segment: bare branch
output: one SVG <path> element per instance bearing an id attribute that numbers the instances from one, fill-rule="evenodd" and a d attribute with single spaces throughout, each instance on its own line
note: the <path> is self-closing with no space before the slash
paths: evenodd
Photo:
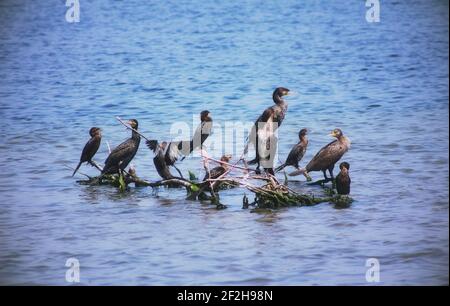
<path id="1" fill-rule="evenodd" d="M 136 130 L 125 123 L 123 120 L 116 116 L 116 119 L 123 125 L 128 129 L 133 131 L 140 135 L 143 138 L 148 141 L 150 140 L 141 133 Z"/>
<path id="2" fill-rule="evenodd" d="M 111 148 L 109 142 L 110 141 L 106 141 L 106 142 L 108 149 L 109 154 L 111 154 Z"/>

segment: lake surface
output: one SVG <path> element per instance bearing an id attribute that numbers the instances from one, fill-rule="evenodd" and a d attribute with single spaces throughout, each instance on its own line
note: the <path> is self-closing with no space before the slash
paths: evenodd
<path id="1" fill-rule="evenodd" d="M 65 1 L 5 1 L 0 2 L 0 106 L 2 139 L 0 145 L 0 284 L 66 284 L 66 259 L 79 259 L 82 285 L 313 285 L 366 285 L 366 259 L 379 259 L 381 284 L 436 285 L 449 283 L 449 148 L 448 1 L 381 1 L 381 23 L 367 23 L 365 1 L 239 1 L 234 4 L 227 1 L 108 1 L 81 1 L 80 23 L 67 23 Z M 252 213 L 242 208 L 243 189 L 223 191 L 221 199 L 229 208 L 217 211 L 213 206 L 184 200 L 186 193 L 183 189 L 132 188 L 125 195 L 110 187 L 79 186 L 66 165 L 75 167 L 91 126 L 101 126 L 105 138 L 94 160 L 102 163 L 108 154 L 107 141 L 114 147 L 130 135 L 113 117 L 138 118 L 141 132 L 151 138 L 173 140 L 170 130 L 172 122 L 191 123 L 201 110 L 209 109 L 217 125 L 229 121 L 254 121 L 265 108 L 272 105 L 271 93 L 279 85 L 297 92 L 287 99 L 290 109 L 280 129 L 279 157 L 283 160 L 297 139 L 298 129 L 308 126 L 310 143 L 302 166 L 328 141 L 331 129 L 339 126 L 352 141 L 351 150 L 342 158 L 351 164 L 353 205 L 348 209 L 337 209 L 329 202 L 312 207 L 283 209 L 269 213 Z M 143 144 L 133 162 L 140 176 L 153 181 L 159 179 L 152 163 L 153 154 Z M 199 156 L 190 156 L 178 165 L 185 174 L 190 170 L 203 177 L 203 170 Z M 304 177 L 297 177 L 289 186 L 304 192 L 322 193 L 319 187 L 305 186 Z M 96 169 L 84 165 L 80 171 L 95 176 Z M 321 179 L 322 173 L 312 173 L 313 179 Z"/>

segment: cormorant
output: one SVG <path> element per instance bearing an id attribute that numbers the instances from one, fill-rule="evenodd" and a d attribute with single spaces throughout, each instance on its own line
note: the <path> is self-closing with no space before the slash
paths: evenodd
<path id="1" fill-rule="evenodd" d="M 134 157 L 139 147 L 140 141 L 140 135 L 136 132 L 138 128 L 138 121 L 135 119 L 131 119 L 128 123 L 133 130 L 131 138 L 125 141 L 115 148 L 109 155 L 105 162 L 105 165 L 103 169 L 102 174 L 114 174 L 119 172 L 119 169 L 124 170 L 128 165 Z"/>
<path id="2" fill-rule="evenodd" d="M 249 161 L 249 164 L 257 164 L 257 173 L 259 173 L 261 161 L 266 165 L 263 165 L 265 171 L 273 175 L 273 160 L 276 150 L 276 139 L 272 139 L 275 143 L 270 143 L 274 133 L 284 120 L 288 106 L 282 97 L 288 95 L 289 89 L 282 87 L 277 87 L 273 93 L 273 100 L 275 105 L 266 109 L 260 117 L 256 121 L 251 131 L 248 141 L 254 143 L 256 152 L 255 159 Z M 248 143 L 245 152 L 246 153 L 248 149 Z M 265 153 L 261 155 L 260 150 Z"/>
<path id="3" fill-rule="evenodd" d="M 322 148 L 307 165 L 306 168 L 292 173 L 289 175 L 295 175 L 303 173 L 306 177 L 310 180 L 308 173 L 312 171 L 322 171 L 324 175 L 326 182 L 330 180 L 326 174 L 326 170 L 328 170 L 331 176 L 331 180 L 335 179 L 334 178 L 333 173 L 334 166 L 349 149 L 350 147 L 350 140 L 344 136 L 342 131 L 337 128 L 331 132 L 330 136 L 337 138 L 337 139 Z"/>
<path id="4" fill-rule="evenodd" d="M 72 175 L 73 177 L 80 167 L 82 163 L 87 162 L 92 165 L 95 166 L 94 162 L 92 160 L 93 157 L 96 153 L 97 152 L 101 142 L 101 129 L 97 127 L 92 127 L 89 132 L 90 136 L 91 136 L 90 140 L 86 143 L 82 151 L 82 152 L 79 163 L 73 173 Z"/>
<path id="5" fill-rule="evenodd" d="M 299 169 L 299 163 L 303 157 L 306 151 L 308 145 L 307 130 L 306 128 L 300 130 L 299 135 L 299 140 L 300 140 L 291 150 L 285 162 L 274 170 L 277 172 L 283 169 L 287 166 L 292 166 L 296 168 L 297 169 Z"/>
<path id="6" fill-rule="evenodd" d="M 230 155 L 223 155 L 220 160 L 225 163 L 222 163 L 218 166 L 212 169 L 208 172 L 206 172 L 205 176 L 202 181 L 206 181 L 208 179 L 215 179 L 219 177 L 225 173 L 229 168 L 228 164 L 231 159 L 232 156 Z"/>
<path id="7" fill-rule="evenodd" d="M 167 142 L 163 142 L 160 144 L 155 144 L 154 148 L 153 146 L 152 146 L 155 156 L 153 159 L 154 164 L 157 171 L 157 172 L 162 179 L 166 180 L 174 178 L 174 177 L 171 173 L 167 164 L 166 163 L 165 158 L 165 154 L 164 154 L 167 147 Z"/>
<path id="8" fill-rule="evenodd" d="M 185 156 L 183 158 L 191 153 L 195 149 L 200 148 L 204 142 L 209 136 L 211 134 L 213 121 L 208 110 L 205 110 L 200 113 L 200 123 L 196 130 L 192 139 L 189 143 L 188 147 L 184 143 L 182 149 L 181 153 Z M 186 153 L 185 151 L 186 148 Z"/>
<path id="9" fill-rule="evenodd" d="M 348 162 L 343 162 L 339 165 L 340 169 L 340 173 L 336 176 L 336 187 L 338 194 L 343 195 L 348 195 L 350 192 L 350 188 L 351 180 L 349 174 L 349 170 L 350 166 Z"/>
<path id="10" fill-rule="evenodd" d="M 174 165 L 180 156 L 183 156 L 182 160 L 188 155 L 192 153 L 193 150 L 199 148 L 201 146 L 211 133 L 212 127 L 212 119 L 208 110 L 205 110 L 200 113 L 200 118 L 201 122 L 194 133 L 193 138 L 189 141 L 178 141 L 170 142 L 165 149 L 165 162 L 167 166 L 173 166 L 179 173 L 182 177 L 181 171 Z M 151 140 L 146 142 L 147 146 L 154 152 L 158 145 L 158 140 Z"/>

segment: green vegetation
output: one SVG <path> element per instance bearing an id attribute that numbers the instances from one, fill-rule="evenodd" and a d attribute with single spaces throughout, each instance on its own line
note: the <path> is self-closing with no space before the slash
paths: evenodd
<path id="1" fill-rule="evenodd" d="M 188 200 L 208 201 L 219 209 L 227 208 L 220 203 L 219 192 L 225 189 L 241 187 L 246 189 L 254 194 L 254 201 L 249 204 L 248 197 L 244 194 L 243 201 L 243 209 L 248 208 L 251 206 L 255 209 L 277 209 L 285 207 L 298 206 L 311 206 L 326 202 L 335 204 L 335 208 L 347 208 L 353 201 L 352 197 L 337 195 L 333 188 L 325 187 L 325 181 L 319 181 L 309 185 L 318 185 L 324 187 L 324 196 L 320 197 L 310 194 L 306 194 L 295 191 L 288 187 L 288 181 L 286 176 L 283 184 L 279 183 L 275 177 L 271 176 L 231 177 L 230 176 L 214 180 L 207 180 L 203 182 L 198 182 L 196 176 L 191 172 L 189 172 L 189 180 L 178 178 L 150 182 L 139 178 L 133 168 L 128 171 L 120 175 L 105 175 L 78 181 L 78 183 L 85 185 L 110 185 L 116 187 L 121 193 L 125 192 L 129 189 L 129 185 L 133 184 L 137 187 L 149 187 L 156 188 L 160 186 L 164 186 L 172 188 L 186 188 Z"/>

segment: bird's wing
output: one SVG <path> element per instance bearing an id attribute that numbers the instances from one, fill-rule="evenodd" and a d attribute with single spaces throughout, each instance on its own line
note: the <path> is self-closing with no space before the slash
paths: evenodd
<path id="1" fill-rule="evenodd" d="M 325 169 L 334 164 L 339 160 L 346 151 L 346 149 L 339 144 L 337 139 L 324 147 L 320 150 L 308 164 L 307 167 L 309 169 L 319 168 L 319 170 Z"/>
<path id="2" fill-rule="evenodd" d="M 147 147 L 151 150 L 156 153 L 156 151 L 158 147 L 158 141 L 156 140 L 147 140 L 146 143 Z"/>
<path id="3" fill-rule="evenodd" d="M 201 124 L 201 144 L 203 144 L 212 132 L 212 126 L 213 122 L 211 121 L 206 121 Z"/>
<path id="4" fill-rule="evenodd" d="M 173 165 L 177 161 L 179 157 L 183 156 L 183 158 L 191 154 L 193 150 L 203 143 L 210 134 L 200 134 L 198 139 L 195 139 L 195 137 L 198 137 L 194 135 L 194 139 L 185 141 L 179 141 L 171 142 L 168 146 L 165 157 L 167 165 Z M 201 127 L 198 131 L 202 131 Z"/>
<path id="5" fill-rule="evenodd" d="M 335 141 L 333 141 L 320 149 L 319 151 L 308 164 L 307 167 L 307 169 L 312 169 L 316 168 L 320 164 L 326 163 L 326 157 L 329 155 L 328 150 L 329 152 L 329 148 Z"/>
<path id="6" fill-rule="evenodd" d="M 225 168 L 221 166 L 217 166 L 209 171 L 209 173 L 207 172 L 203 180 L 204 182 L 207 179 L 212 178 L 210 179 L 215 179 L 219 177 L 224 173 L 225 173 L 226 169 Z"/>
<path id="7" fill-rule="evenodd" d="M 180 148 L 184 148 L 185 144 L 184 146 L 181 141 L 179 142 L 171 142 L 167 147 L 165 155 L 165 160 L 168 166 L 169 165 L 173 165 L 178 159 L 181 154 L 180 149 Z"/>
<path id="8" fill-rule="evenodd" d="M 289 154 L 287 158 L 285 163 L 289 165 L 295 165 L 303 158 L 304 152 L 303 148 L 301 144 L 296 144 L 292 149 Z"/>
<path id="9" fill-rule="evenodd" d="M 269 107 L 260 115 L 253 125 L 249 135 L 248 138 L 246 149 L 246 153 L 248 150 L 248 146 L 249 142 L 254 144 L 257 136 L 257 131 L 260 126 L 259 125 L 259 124 L 268 122 L 273 116 L 274 112 L 274 111 L 273 107 Z"/>
<path id="10" fill-rule="evenodd" d="M 83 149 L 81 156 L 80 161 L 84 162 L 86 161 L 90 161 L 92 158 L 96 153 L 97 152 L 100 145 L 101 139 L 99 138 L 91 138 L 86 144 Z"/>
<path id="11" fill-rule="evenodd" d="M 275 111 L 273 107 L 268 107 L 258 119 L 255 124 L 259 123 L 260 122 L 266 122 L 274 115 Z"/>
<path id="12" fill-rule="evenodd" d="M 130 144 L 132 144 L 132 140 L 128 138 L 128 140 L 122 143 L 113 150 L 108 157 L 105 162 L 105 167 L 110 164 L 114 165 L 119 163 L 125 157 L 133 151 L 134 146 Z"/>

